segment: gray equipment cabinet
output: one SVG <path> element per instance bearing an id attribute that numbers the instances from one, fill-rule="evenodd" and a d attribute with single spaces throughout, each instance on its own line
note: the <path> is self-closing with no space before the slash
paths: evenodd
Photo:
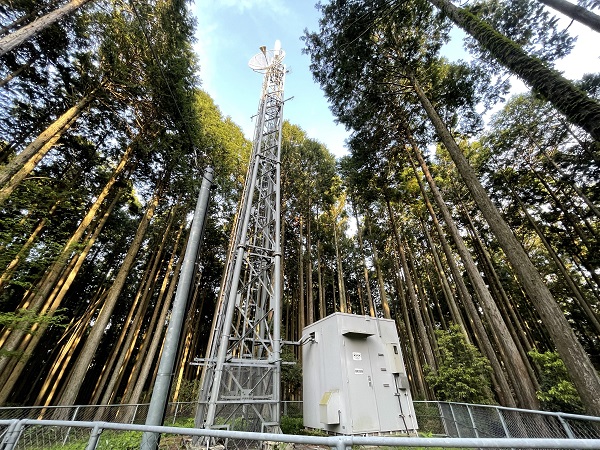
<path id="1" fill-rule="evenodd" d="M 304 328 L 302 353 L 303 363 L 303 418 L 305 427 L 324 430 L 331 433 L 350 435 L 365 434 L 414 433 L 418 429 L 395 323 L 391 320 L 341 313 L 335 313 Z"/>

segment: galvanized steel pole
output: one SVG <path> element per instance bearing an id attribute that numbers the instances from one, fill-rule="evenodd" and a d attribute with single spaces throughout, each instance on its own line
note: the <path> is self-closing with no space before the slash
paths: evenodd
<path id="1" fill-rule="evenodd" d="M 204 229 L 208 206 L 210 188 L 213 180 L 213 169 L 209 166 L 205 171 L 191 226 L 190 235 L 188 241 L 175 296 L 172 307 L 171 316 L 165 338 L 164 348 L 161 357 L 146 421 L 146 425 L 159 426 L 163 424 L 164 416 L 172 380 L 173 370 L 178 350 L 181 333 L 187 308 L 187 302 L 194 273 L 194 268 Z M 145 432 L 142 437 L 140 450 L 153 450 L 157 448 L 160 434 L 152 432 Z"/>

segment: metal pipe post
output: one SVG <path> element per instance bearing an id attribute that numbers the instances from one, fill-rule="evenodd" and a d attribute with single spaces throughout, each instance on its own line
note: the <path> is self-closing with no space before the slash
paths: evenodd
<path id="1" fill-rule="evenodd" d="M 8 427 L 0 446 L 5 450 L 12 450 L 15 446 L 17 442 L 23 427 L 22 421 L 17 419 L 13 419 Z"/>
<path id="2" fill-rule="evenodd" d="M 210 188 L 213 180 L 213 169 L 209 166 L 205 171 L 193 218 L 189 237 L 172 308 L 171 316 L 165 338 L 164 346 L 154 386 L 148 413 L 145 424 L 158 426 L 163 424 L 164 416 L 172 380 L 173 370 L 179 346 L 181 333 L 187 308 L 187 303 L 194 273 L 194 268 L 204 229 L 208 206 Z M 151 432 L 145 432 L 142 437 L 140 449 L 145 450 L 153 450 L 157 448 L 160 434 Z"/>
<path id="3" fill-rule="evenodd" d="M 98 444 L 99 438 L 103 430 L 99 424 L 97 424 L 91 431 L 87 446 L 86 445 L 86 450 L 95 450 Z"/>

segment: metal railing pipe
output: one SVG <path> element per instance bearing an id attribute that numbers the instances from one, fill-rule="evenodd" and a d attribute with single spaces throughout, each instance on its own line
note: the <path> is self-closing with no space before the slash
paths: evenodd
<path id="1" fill-rule="evenodd" d="M 354 445 L 363 446 L 420 447 L 425 448 L 434 447 L 459 448 L 507 448 L 600 449 L 600 439 L 561 439 L 517 438 L 500 439 L 494 438 L 442 438 L 375 436 L 330 436 L 326 437 L 318 436 L 290 435 L 271 433 L 261 433 L 191 428 L 139 425 L 103 422 L 75 422 L 60 420 L 44 420 L 24 419 L 19 421 L 18 428 L 31 425 L 43 426 L 91 428 L 97 431 L 96 436 L 100 430 L 133 431 L 206 437 L 221 439 L 235 439 L 316 445 L 320 445 L 343 450 Z"/>

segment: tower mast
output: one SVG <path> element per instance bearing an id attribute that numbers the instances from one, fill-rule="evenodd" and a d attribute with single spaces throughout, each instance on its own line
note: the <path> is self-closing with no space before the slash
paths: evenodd
<path id="1" fill-rule="evenodd" d="M 280 165 L 284 78 L 286 70 L 283 63 L 284 53 L 277 40 L 274 49 L 267 51 L 265 46 L 248 63 L 253 70 L 264 74 L 250 162 L 235 225 L 235 233 L 230 248 L 218 303 L 205 366 L 202 376 L 199 406 L 196 418 L 196 426 L 248 431 L 279 431 L 281 360 L 280 356 L 281 334 L 281 214 Z"/>

